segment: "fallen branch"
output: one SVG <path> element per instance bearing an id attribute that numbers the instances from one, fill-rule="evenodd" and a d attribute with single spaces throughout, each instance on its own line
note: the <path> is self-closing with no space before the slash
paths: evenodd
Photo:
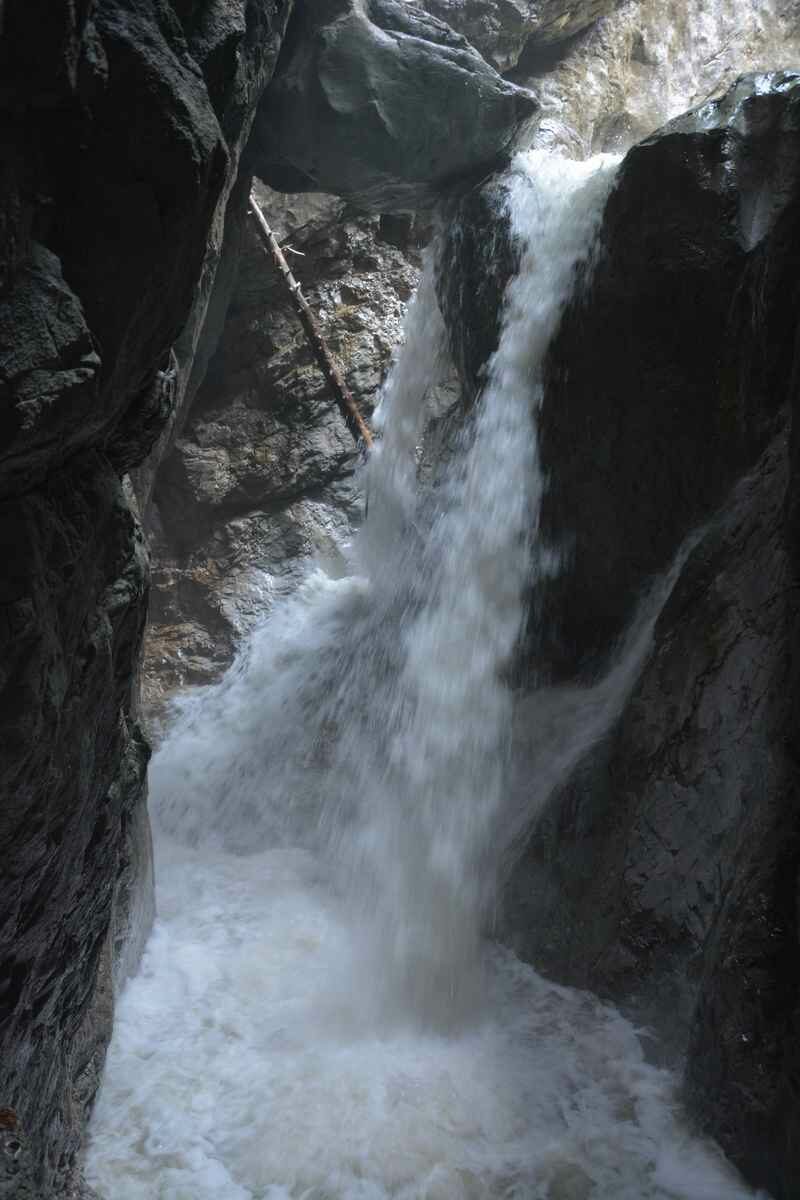
<path id="1" fill-rule="evenodd" d="M 329 385 L 348 428 L 357 445 L 362 444 L 368 449 L 373 446 L 373 438 L 345 381 L 342 369 L 328 348 L 313 314 L 303 295 L 299 284 L 295 279 L 278 242 L 256 201 L 255 194 L 250 194 L 250 210 L 255 219 L 263 243 L 272 262 L 283 277 L 294 308 L 297 313 L 315 357 Z"/>

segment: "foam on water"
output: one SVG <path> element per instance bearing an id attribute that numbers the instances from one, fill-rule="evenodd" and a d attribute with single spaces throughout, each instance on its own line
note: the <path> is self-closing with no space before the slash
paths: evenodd
<path id="1" fill-rule="evenodd" d="M 91 1181 L 112 1200 L 460 1200 L 579 1200 L 590 1197 L 612 1200 L 737 1200 L 747 1194 L 716 1154 L 690 1137 L 675 1115 L 672 1079 L 644 1063 L 634 1030 L 616 1012 L 584 994 L 554 986 L 501 950 L 488 951 L 486 1015 L 456 1035 L 409 1028 L 388 1033 L 361 1025 L 341 988 L 343 977 L 357 969 L 352 926 L 309 854 L 274 850 L 238 859 L 222 851 L 193 850 L 161 842 L 158 857 L 160 919 L 140 973 L 122 996 L 92 1143 Z"/>
<path id="2" fill-rule="evenodd" d="M 672 1077 L 645 1064 L 635 1031 L 618 1013 L 586 995 L 554 986 L 484 937 L 504 862 L 530 813 L 514 810 L 515 755 L 532 723 L 542 734 L 527 741 L 527 768 L 541 773 L 543 799 L 612 720 L 647 651 L 653 620 L 673 581 L 662 581 L 608 676 L 588 693 L 544 692 L 517 713 L 503 673 L 520 634 L 526 585 L 549 565 L 535 536 L 543 487 L 535 436 L 543 357 L 580 262 L 585 261 L 615 170 L 608 160 L 579 164 L 535 154 L 518 158 L 508 178 L 510 215 L 522 247 L 521 273 L 509 288 L 500 341 L 481 400 L 441 485 L 423 497 L 415 484 L 415 457 L 426 389 L 440 367 L 443 334 L 428 276 L 411 311 L 406 346 L 385 393 L 384 440 L 369 467 L 370 516 L 342 579 L 316 572 L 253 638 L 247 652 L 222 684 L 190 699 L 153 763 L 159 917 L 140 972 L 120 1000 L 105 1080 L 93 1124 L 88 1178 L 110 1200 L 613 1200 L 733 1200 L 749 1195 L 714 1149 L 689 1136 L 676 1112 Z"/>

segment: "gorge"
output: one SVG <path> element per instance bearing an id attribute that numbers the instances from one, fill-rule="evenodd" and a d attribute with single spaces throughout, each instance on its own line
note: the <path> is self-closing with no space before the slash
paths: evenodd
<path id="1" fill-rule="evenodd" d="M 6 553 L 1 698 L 0 1196 L 188 1200 L 463 1200 L 658 1200 L 800 1195 L 800 862 L 797 743 L 797 439 L 800 156 L 800 12 L 783 0 L 520 4 L 515 0 L 100 0 L 60 5 L 7 0 L 0 23 L 3 171 L 0 189 L 0 516 Z M 251 178 L 379 439 L 367 462 L 359 458 L 317 376 L 246 217 Z"/>

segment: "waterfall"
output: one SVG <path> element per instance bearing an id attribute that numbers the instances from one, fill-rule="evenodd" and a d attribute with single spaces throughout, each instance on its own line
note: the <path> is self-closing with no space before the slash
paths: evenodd
<path id="1" fill-rule="evenodd" d="M 368 469 L 369 517 L 337 578 L 318 569 L 255 636 L 224 682 L 186 700 L 153 765 L 159 917 L 139 975 L 122 996 L 92 1138 L 88 1178 L 110 1200 L 673 1200 L 733 1200 L 749 1195 L 714 1149 L 689 1135 L 674 1110 L 674 1080 L 644 1062 L 636 1033 L 621 1015 L 589 996 L 553 985 L 487 938 L 505 847 L 518 837 L 526 817 L 513 807 L 515 701 L 506 670 L 521 631 L 530 580 L 551 567 L 536 528 L 543 487 L 535 437 L 544 355 L 592 240 L 615 170 L 607 158 L 581 164 L 535 153 L 518 156 L 506 180 L 510 220 L 521 249 L 521 269 L 507 292 L 500 339 L 481 397 L 441 478 L 427 490 L 417 486 L 415 460 L 429 386 L 442 368 L 443 334 L 429 272 L 409 314 L 406 342 L 383 397 L 381 443 Z M 605 732 L 647 651 L 653 621 L 672 584 L 663 581 L 608 677 L 583 697 L 542 694 L 535 717 L 570 727 L 569 745 L 587 746 Z M 557 740 L 544 775 L 548 794 L 575 761 Z"/>
<path id="2" fill-rule="evenodd" d="M 390 606 L 406 594 L 399 630 L 387 611 L 373 628 L 369 654 L 380 663 L 389 661 L 388 646 L 399 649 L 399 662 L 387 685 L 372 689 L 371 724 L 344 742 L 361 802 L 350 867 L 359 911 L 371 912 L 385 1002 L 400 1012 L 446 1023 L 470 997 L 482 923 L 494 900 L 494 877 L 488 866 L 506 788 L 514 697 L 502 676 L 521 632 L 526 588 L 530 583 L 542 486 L 535 425 L 542 389 L 542 362 L 580 260 L 586 256 L 614 173 L 610 160 L 580 163 L 535 153 L 520 157 L 508 181 L 511 227 L 522 248 L 521 268 L 508 290 L 500 340 L 476 414 L 443 481 L 426 535 L 388 571 L 378 562 Z M 349 702 L 356 705 L 366 680 L 354 679 Z M 393 387 L 391 401 L 404 405 L 402 394 Z"/>

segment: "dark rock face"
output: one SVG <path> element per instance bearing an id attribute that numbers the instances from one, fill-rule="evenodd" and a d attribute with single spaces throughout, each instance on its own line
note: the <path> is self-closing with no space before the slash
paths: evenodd
<path id="1" fill-rule="evenodd" d="M 530 45 L 537 48 L 553 46 L 573 36 L 613 9 L 618 0 L 539 0 L 533 3 L 528 0 L 422 0 L 423 6 L 429 13 L 447 23 L 464 36 L 501 72 L 516 65 L 524 49 Z"/>
<path id="2" fill-rule="evenodd" d="M 462 178 L 481 179 L 502 160 L 539 107 L 531 93 L 503 81 L 464 38 L 414 6 L 395 0 L 317 0 L 298 7 L 273 81 L 261 105 L 250 150 L 255 173 L 271 187 L 288 192 L 321 191 L 334 193 L 376 212 L 416 208 L 432 203 L 441 191 Z"/>
<path id="3" fill-rule="evenodd" d="M 136 722 L 137 683 L 148 592 L 148 563 L 131 488 L 122 474 L 142 462 L 186 392 L 217 266 L 226 209 L 256 104 L 272 70 L 291 5 L 282 0 L 88 0 L 57 6 L 44 0 L 8 0 L 0 19 L 0 538 L 3 551 L 0 646 L 0 1016 L 1 1194 L 45 1199 L 79 1189 L 80 1144 L 110 1035 L 114 985 L 133 965 L 153 912 L 144 776 L 149 750 Z"/>
<path id="4" fill-rule="evenodd" d="M 654 630 L 652 652 L 613 729 L 548 805 L 510 882 L 506 912 L 507 931 L 522 951 L 560 978 L 626 1003 L 657 1031 L 665 1057 L 688 1050 L 687 1091 L 693 1111 L 752 1181 L 783 1200 L 796 1196 L 800 1092 L 798 1088 L 800 776 L 796 744 L 798 604 L 796 427 L 790 424 L 800 381 L 797 263 L 800 258 L 800 76 L 782 74 L 745 78 L 723 98 L 677 121 L 629 152 L 605 212 L 594 269 L 569 307 L 550 352 L 540 436 L 543 463 L 551 481 L 541 520 L 546 537 L 566 552 L 564 571 L 539 595 L 521 669 L 586 683 L 603 674 L 650 578 L 668 567 L 686 535 L 706 525 Z M 495 195 L 485 191 L 461 208 L 462 221 L 445 252 L 441 292 L 463 381 L 475 394 L 481 364 L 496 342 L 497 321 L 490 294 L 515 267 Z M 461 241 L 476 272 L 491 236 L 506 242 L 495 281 L 453 277 Z"/>
<path id="5" fill-rule="evenodd" d="M 687 532 L 710 515 L 785 420 L 785 408 L 790 399 L 796 311 L 787 298 L 798 295 L 793 264 L 797 261 L 800 208 L 800 80 L 794 74 L 745 79 L 724 97 L 673 123 L 628 154 L 604 218 L 599 260 L 586 300 L 570 308 L 551 353 L 548 404 L 542 427 L 543 462 L 558 463 L 559 483 L 548 495 L 543 516 L 544 533 L 556 543 L 575 537 L 568 571 L 554 586 L 548 603 L 557 640 L 549 652 L 571 669 L 576 659 L 591 665 L 629 620 L 638 590 L 652 573 L 663 568 Z M 581 595 L 595 597 L 589 621 Z M 593 512 L 591 527 L 581 516 Z"/>
<path id="6" fill-rule="evenodd" d="M 108 1027 L 92 1020 L 99 969 L 109 950 L 110 927 L 119 911 L 118 877 L 134 848 L 128 837 L 143 799 L 148 751 L 133 717 L 133 693 L 145 615 L 146 563 L 142 538 L 116 473 L 102 456 L 90 452 L 69 468 L 53 475 L 44 487 L 0 506 L 0 534 L 7 566 L 2 585 L 5 626 L 1 721 L 3 814 L 0 833 L 3 849 L 3 984 L 0 999 L 4 1099 L 19 1113 L 30 1136 L 42 1137 L 46 1154 L 40 1178 L 57 1190 L 67 1186 L 72 1168 L 70 1143 L 92 1091 L 80 1097 L 81 1076 L 89 1070 L 96 1085 Z"/>

